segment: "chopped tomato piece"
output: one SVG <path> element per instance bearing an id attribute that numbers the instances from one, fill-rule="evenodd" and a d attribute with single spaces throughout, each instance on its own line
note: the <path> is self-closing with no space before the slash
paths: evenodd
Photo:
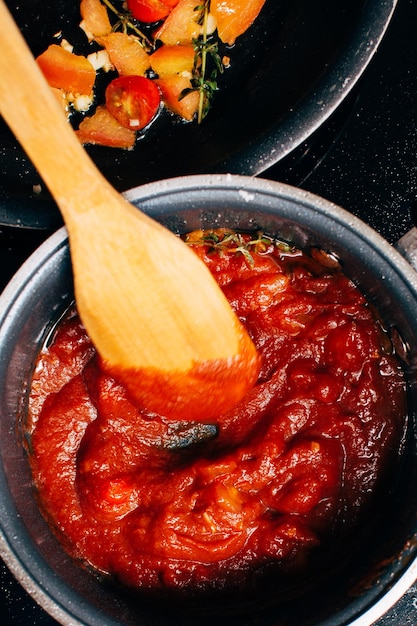
<path id="1" fill-rule="evenodd" d="M 161 78 L 174 74 L 184 72 L 191 72 L 194 65 L 194 58 L 195 56 L 194 47 L 190 45 L 186 46 L 187 45 L 170 46 L 166 45 L 162 46 L 151 55 L 150 60 L 151 66 L 154 72 Z"/>
<path id="2" fill-rule="evenodd" d="M 120 125 L 117 121 L 104 106 L 97 108 L 96 112 L 91 117 L 85 117 L 76 133 L 81 143 L 86 144 L 96 144 L 110 147 L 127 149 L 133 148 L 136 138 L 136 133 Z"/>
<path id="3" fill-rule="evenodd" d="M 229 45 L 233 45 L 237 37 L 242 34 L 249 28 L 256 18 L 264 5 L 265 0 L 211 0 L 210 9 L 211 14 L 215 17 L 217 25 L 218 37 L 225 43 Z"/>
<path id="4" fill-rule="evenodd" d="M 154 82 L 147 78 L 140 76 L 123 76 L 113 80 L 108 86 L 105 94 L 107 107 L 110 112 L 118 121 L 123 127 L 133 130 L 138 130 L 142 129 L 149 124 L 156 115 L 159 109 L 161 100 L 159 89 Z"/>
<path id="5" fill-rule="evenodd" d="M 52 44 L 36 59 L 39 66 L 51 87 L 61 89 L 68 93 L 86 95 L 91 95 L 96 77 L 96 73 L 92 65 L 84 56 L 76 55 L 56 44 Z"/>
<path id="6" fill-rule="evenodd" d="M 137 20 L 146 23 L 153 23 L 165 19 L 171 11 L 173 6 L 164 0 L 127 0 L 128 9 Z"/>
<path id="7" fill-rule="evenodd" d="M 81 0 L 80 7 L 80 11 L 82 19 L 81 26 L 88 36 L 93 37 L 103 36 L 109 34 L 112 30 L 112 29 L 106 8 L 99 0 Z"/>
<path id="8" fill-rule="evenodd" d="M 196 90 L 189 93 L 181 99 L 181 94 L 187 89 L 191 89 L 191 83 L 190 79 L 179 74 L 174 74 L 165 78 L 157 79 L 156 82 L 160 88 L 162 94 L 162 98 L 166 106 L 174 113 L 179 115 L 188 121 L 192 120 L 198 109 L 199 103 L 199 94 Z"/>
<path id="9" fill-rule="evenodd" d="M 122 32 L 114 32 L 104 37 L 97 38 L 98 43 L 104 47 L 107 51 L 111 62 L 114 66 L 120 75 L 143 75 L 150 66 L 150 59 L 148 54 L 140 44 L 137 38 Z"/>
<path id="10" fill-rule="evenodd" d="M 198 21 L 202 13 L 201 6 L 197 0 L 180 0 L 159 29 L 154 33 L 155 39 L 158 39 L 167 45 L 190 44 L 192 40 L 198 38 L 201 29 Z"/>

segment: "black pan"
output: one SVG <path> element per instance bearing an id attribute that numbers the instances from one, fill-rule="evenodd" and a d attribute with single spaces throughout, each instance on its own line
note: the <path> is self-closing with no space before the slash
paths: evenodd
<path id="1" fill-rule="evenodd" d="M 219 82 L 220 87 L 208 117 L 201 125 L 176 123 L 167 115 L 162 115 L 132 152 L 98 147 L 87 148 L 98 167 L 119 192 L 148 182 L 185 174 L 224 172 L 257 175 L 276 163 L 302 143 L 324 122 L 347 95 L 358 80 L 375 52 L 392 16 L 397 0 L 268 0 L 253 27 L 237 43 L 230 53 L 232 65 Z M 0 122 L 0 223 L 38 228 L 54 228 L 61 224 L 61 217 L 46 190 L 36 194 L 33 187 L 42 182 L 8 129 Z M 79 25 L 79 1 L 9 0 L 8 5 L 35 55 L 41 53 L 53 40 L 53 36 L 60 31 L 73 43 L 81 45 Z M 32 104 L 36 107 L 36 93 Z"/>

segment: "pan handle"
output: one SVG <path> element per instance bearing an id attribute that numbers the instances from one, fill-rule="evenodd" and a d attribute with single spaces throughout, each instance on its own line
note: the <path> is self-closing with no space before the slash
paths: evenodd
<path id="1" fill-rule="evenodd" d="M 411 265 L 417 272 L 417 227 L 414 226 L 402 237 L 393 245 Z"/>

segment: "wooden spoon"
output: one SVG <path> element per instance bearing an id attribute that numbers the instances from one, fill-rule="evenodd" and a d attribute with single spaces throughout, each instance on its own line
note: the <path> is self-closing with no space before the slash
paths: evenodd
<path id="1" fill-rule="evenodd" d="M 69 235 L 77 306 L 82 320 L 106 368 L 127 386 L 136 399 L 147 404 L 148 408 L 185 419 L 203 419 L 225 410 L 241 398 L 255 381 L 258 369 L 258 359 L 253 345 L 207 268 L 179 238 L 124 200 L 99 172 L 77 139 L 3 1 L 0 0 L 0 112 L 39 171 L 61 210 Z"/>

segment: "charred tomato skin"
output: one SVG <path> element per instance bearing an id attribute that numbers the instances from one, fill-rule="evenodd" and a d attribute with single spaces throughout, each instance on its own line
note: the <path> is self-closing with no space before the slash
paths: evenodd
<path id="1" fill-rule="evenodd" d="M 105 94 L 106 107 L 116 120 L 123 126 L 132 130 L 140 130 L 144 128 L 152 121 L 159 111 L 161 100 L 160 92 L 156 84 L 148 78 L 141 76 L 132 75 L 130 76 L 121 76 L 113 80 L 107 87 Z"/>

